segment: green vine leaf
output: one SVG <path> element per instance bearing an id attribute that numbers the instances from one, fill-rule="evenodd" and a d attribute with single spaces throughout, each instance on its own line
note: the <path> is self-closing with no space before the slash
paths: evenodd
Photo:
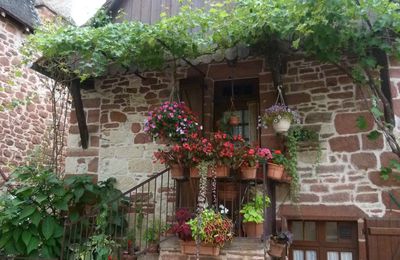
<path id="1" fill-rule="evenodd" d="M 376 141 L 380 136 L 381 135 L 378 131 L 374 130 L 370 132 L 367 136 L 368 139 L 372 141 Z"/>
<path id="2" fill-rule="evenodd" d="M 359 116 L 356 120 L 356 125 L 358 129 L 363 130 L 367 129 L 368 125 L 365 117 L 363 116 Z"/>

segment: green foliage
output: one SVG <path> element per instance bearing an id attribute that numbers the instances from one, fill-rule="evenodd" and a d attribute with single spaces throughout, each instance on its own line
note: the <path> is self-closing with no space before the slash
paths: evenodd
<path id="1" fill-rule="evenodd" d="M 297 161 L 298 146 L 299 142 L 312 141 L 317 142 L 318 146 L 318 157 L 315 164 L 318 164 L 320 159 L 321 149 L 319 141 L 319 135 L 315 131 L 296 125 L 290 128 L 287 135 L 285 145 L 286 149 L 287 159 L 284 164 L 286 170 L 288 174 L 292 177 L 291 184 L 291 197 L 296 200 L 298 194 L 300 182 L 297 170 L 297 166 L 298 160 Z"/>
<path id="2" fill-rule="evenodd" d="M 100 8 L 96 13 L 89 21 L 88 23 L 89 27 L 96 28 L 102 27 L 107 25 L 108 24 L 112 23 L 112 17 L 110 13 L 107 13 L 107 10 L 103 9 L 105 8 Z"/>
<path id="3" fill-rule="evenodd" d="M 97 77 L 103 75 L 111 64 L 125 68 L 133 67 L 142 70 L 155 70 L 163 68 L 166 62 L 175 59 L 186 58 L 190 59 L 242 44 L 249 46 L 257 53 L 266 56 L 270 55 L 271 50 L 288 53 L 301 53 L 325 63 L 333 64 L 346 73 L 360 86 L 367 87 L 372 95 L 372 106 L 370 111 L 393 151 L 400 155 L 400 146 L 393 133 L 393 114 L 388 101 L 383 94 L 377 72 L 380 68 L 377 64 L 375 53 L 382 52 L 400 59 L 400 12 L 400 5 L 397 1 L 383 0 L 373 0 L 351 1 L 347 0 L 321 1 L 275 0 L 270 1 L 250 0 L 226 0 L 221 3 L 213 3 L 207 8 L 193 8 L 188 4 L 183 4 L 179 14 L 170 18 L 163 14 L 160 22 L 150 25 L 135 21 L 112 24 L 101 15 L 95 19 L 100 21 L 98 26 L 77 27 L 54 23 L 37 29 L 35 34 L 28 37 L 28 41 L 23 50 L 27 62 L 35 61 L 38 51 L 44 58 L 48 69 L 80 77 L 83 80 L 89 77 Z M 361 128 L 365 128 L 365 121 L 360 118 L 357 123 Z M 377 137 L 375 131 L 370 137 Z M 346 57 L 351 57 L 350 63 Z"/>
<path id="4" fill-rule="evenodd" d="M 264 218 L 263 213 L 264 215 L 264 206 L 263 195 L 256 195 L 253 199 L 253 200 L 243 205 L 242 209 L 240 211 L 241 214 L 243 214 L 243 222 L 251 222 L 260 223 L 264 222 Z M 265 198 L 265 207 L 269 207 L 270 203 L 270 199 L 267 195 Z"/>
<path id="5" fill-rule="evenodd" d="M 13 179 L 11 183 L 17 183 L 17 185 L 9 188 L 8 192 L 5 194 L 0 202 L 0 252 L 3 251 L 6 255 L 10 255 L 48 258 L 60 256 L 61 242 L 64 231 L 63 227 L 64 223 L 65 217 L 69 217 L 72 221 L 76 221 L 85 212 L 83 211 L 84 205 L 92 205 L 106 203 L 111 199 L 116 197 L 120 192 L 113 187 L 114 180 L 109 180 L 98 185 L 92 183 L 89 179 L 82 177 L 71 177 L 65 181 L 59 178 L 52 172 L 45 168 L 30 166 L 24 166 L 16 169 L 13 174 Z"/>
<path id="6" fill-rule="evenodd" d="M 356 120 L 356 124 L 358 129 L 363 130 L 367 128 L 368 126 L 367 122 L 364 116 L 359 116 Z"/>
<path id="7" fill-rule="evenodd" d="M 159 220 L 155 220 L 145 231 L 143 236 L 145 241 L 150 242 L 157 242 L 162 234 L 169 229 L 169 225 L 161 223 Z"/>

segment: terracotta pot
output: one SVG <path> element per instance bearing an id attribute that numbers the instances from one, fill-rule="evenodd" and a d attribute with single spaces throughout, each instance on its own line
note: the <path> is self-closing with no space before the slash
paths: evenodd
<path id="1" fill-rule="evenodd" d="M 230 172 L 230 167 L 225 165 L 217 165 L 215 168 L 216 174 L 216 178 L 224 178 L 229 176 Z"/>
<path id="2" fill-rule="evenodd" d="M 259 167 L 255 166 L 251 167 L 246 167 L 242 166 L 240 169 L 241 175 L 241 179 L 247 180 L 250 179 L 256 179 L 257 169 Z"/>
<path id="3" fill-rule="evenodd" d="M 230 168 L 227 166 L 222 165 L 220 166 L 216 166 L 215 170 L 216 172 L 216 178 L 224 178 L 229 176 L 230 172 Z M 199 169 L 194 167 L 192 168 L 190 168 L 190 177 L 193 178 L 200 178 Z M 208 170 L 207 176 L 208 178 L 212 178 L 212 175 L 211 166 Z"/>
<path id="4" fill-rule="evenodd" d="M 246 222 L 242 224 L 244 233 L 245 233 L 247 237 L 254 238 L 261 238 L 261 237 L 263 234 L 263 223 L 247 222 Z"/>
<path id="5" fill-rule="evenodd" d="M 183 179 L 184 177 L 184 169 L 181 165 L 175 164 L 170 166 L 171 177 L 175 179 Z"/>
<path id="6" fill-rule="evenodd" d="M 190 168 L 190 177 L 193 178 L 200 178 L 200 176 L 199 169 L 195 167 L 191 167 L 193 168 Z M 210 171 L 208 171 L 207 176 L 209 178 L 213 177 L 212 176 Z"/>
<path id="7" fill-rule="evenodd" d="M 235 201 L 238 195 L 238 188 L 239 188 L 237 184 L 232 182 L 222 182 L 224 183 L 219 183 L 217 184 L 218 198 L 221 201 Z"/>
<path id="8" fill-rule="evenodd" d="M 217 246 L 206 244 L 201 243 L 199 246 L 199 254 L 201 255 L 218 256 L 220 252 L 220 248 Z M 197 251 L 196 245 L 195 241 L 182 241 L 181 239 L 181 253 L 184 254 L 188 254 L 195 255 Z"/>
<path id="9" fill-rule="evenodd" d="M 268 170 L 267 174 L 268 178 L 280 181 L 282 180 L 282 178 L 284 171 L 284 166 L 272 163 L 268 163 Z"/>
<path id="10" fill-rule="evenodd" d="M 281 182 L 291 183 L 292 179 L 292 177 L 285 171 L 284 170 L 281 180 L 283 181 Z"/>
<path id="11" fill-rule="evenodd" d="M 230 125 L 234 126 L 239 125 L 240 121 L 239 117 L 234 115 L 230 117 L 229 120 L 229 125 Z"/>
<path id="12" fill-rule="evenodd" d="M 276 133 L 283 133 L 287 132 L 291 125 L 291 120 L 286 118 L 283 118 L 278 121 L 279 122 L 273 123 L 273 129 L 274 129 Z"/>
<path id="13" fill-rule="evenodd" d="M 267 251 L 269 255 L 275 257 L 280 257 L 278 258 L 285 256 L 286 249 L 286 245 L 284 244 L 279 243 L 273 240 L 270 240 L 270 247 L 268 251 Z"/>

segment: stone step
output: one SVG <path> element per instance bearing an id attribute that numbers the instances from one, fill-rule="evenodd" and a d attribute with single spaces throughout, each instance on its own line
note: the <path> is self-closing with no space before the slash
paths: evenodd
<path id="1" fill-rule="evenodd" d="M 146 254 L 144 255 L 140 255 L 138 258 L 138 260 L 158 260 L 159 258 L 159 254 Z"/>
<path id="2" fill-rule="evenodd" d="M 221 249 L 219 256 L 203 256 L 199 258 L 202 260 L 259 260 L 272 259 L 268 256 L 264 259 L 264 248 L 263 243 L 258 239 L 242 238 L 234 238 L 232 242 L 225 245 L 225 247 Z M 160 246 L 160 260 L 194 260 L 197 258 L 193 255 L 187 255 L 181 254 L 180 247 L 180 241 L 176 238 L 171 238 L 167 240 L 162 242 Z"/>

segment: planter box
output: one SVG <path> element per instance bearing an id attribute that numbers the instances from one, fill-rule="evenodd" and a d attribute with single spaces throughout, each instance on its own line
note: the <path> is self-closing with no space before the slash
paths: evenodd
<path id="1" fill-rule="evenodd" d="M 224 178 L 229 176 L 230 172 L 230 168 L 227 166 L 216 166 L 216 178 Z M 196 168 L 190 168 L 190 177 L 193 178 L 200 178 L 199 170 Z M 208 178 L 212 178 L 212 174 L 211 169 L 209 169 L 207 175 Z"/>
<path id="2" fill-rule="evenodd" d="M 218 256 L 220 252 L 220 248 L 216 246 L 201 243 L 199 246 L 199 254 L 202 255 L 214 256 Z M 195 255 L 197 251 L 196 244 L 196 242 L 194 241 L 182 241 L 181 239 L 180 243 L 181 247 L 181 252 L 182 254 L 186 254 Z"/>
<path id="3" fill-rule="evenodd" d="M 261 238 L 261 235 L 262 237 L 264 231 L 263 228 L 264 224 L 262 223 L 248 222 L 244 222 L 246 223 L 242 223 L 243 230 L 247 237 L 252 238 Z"/>

